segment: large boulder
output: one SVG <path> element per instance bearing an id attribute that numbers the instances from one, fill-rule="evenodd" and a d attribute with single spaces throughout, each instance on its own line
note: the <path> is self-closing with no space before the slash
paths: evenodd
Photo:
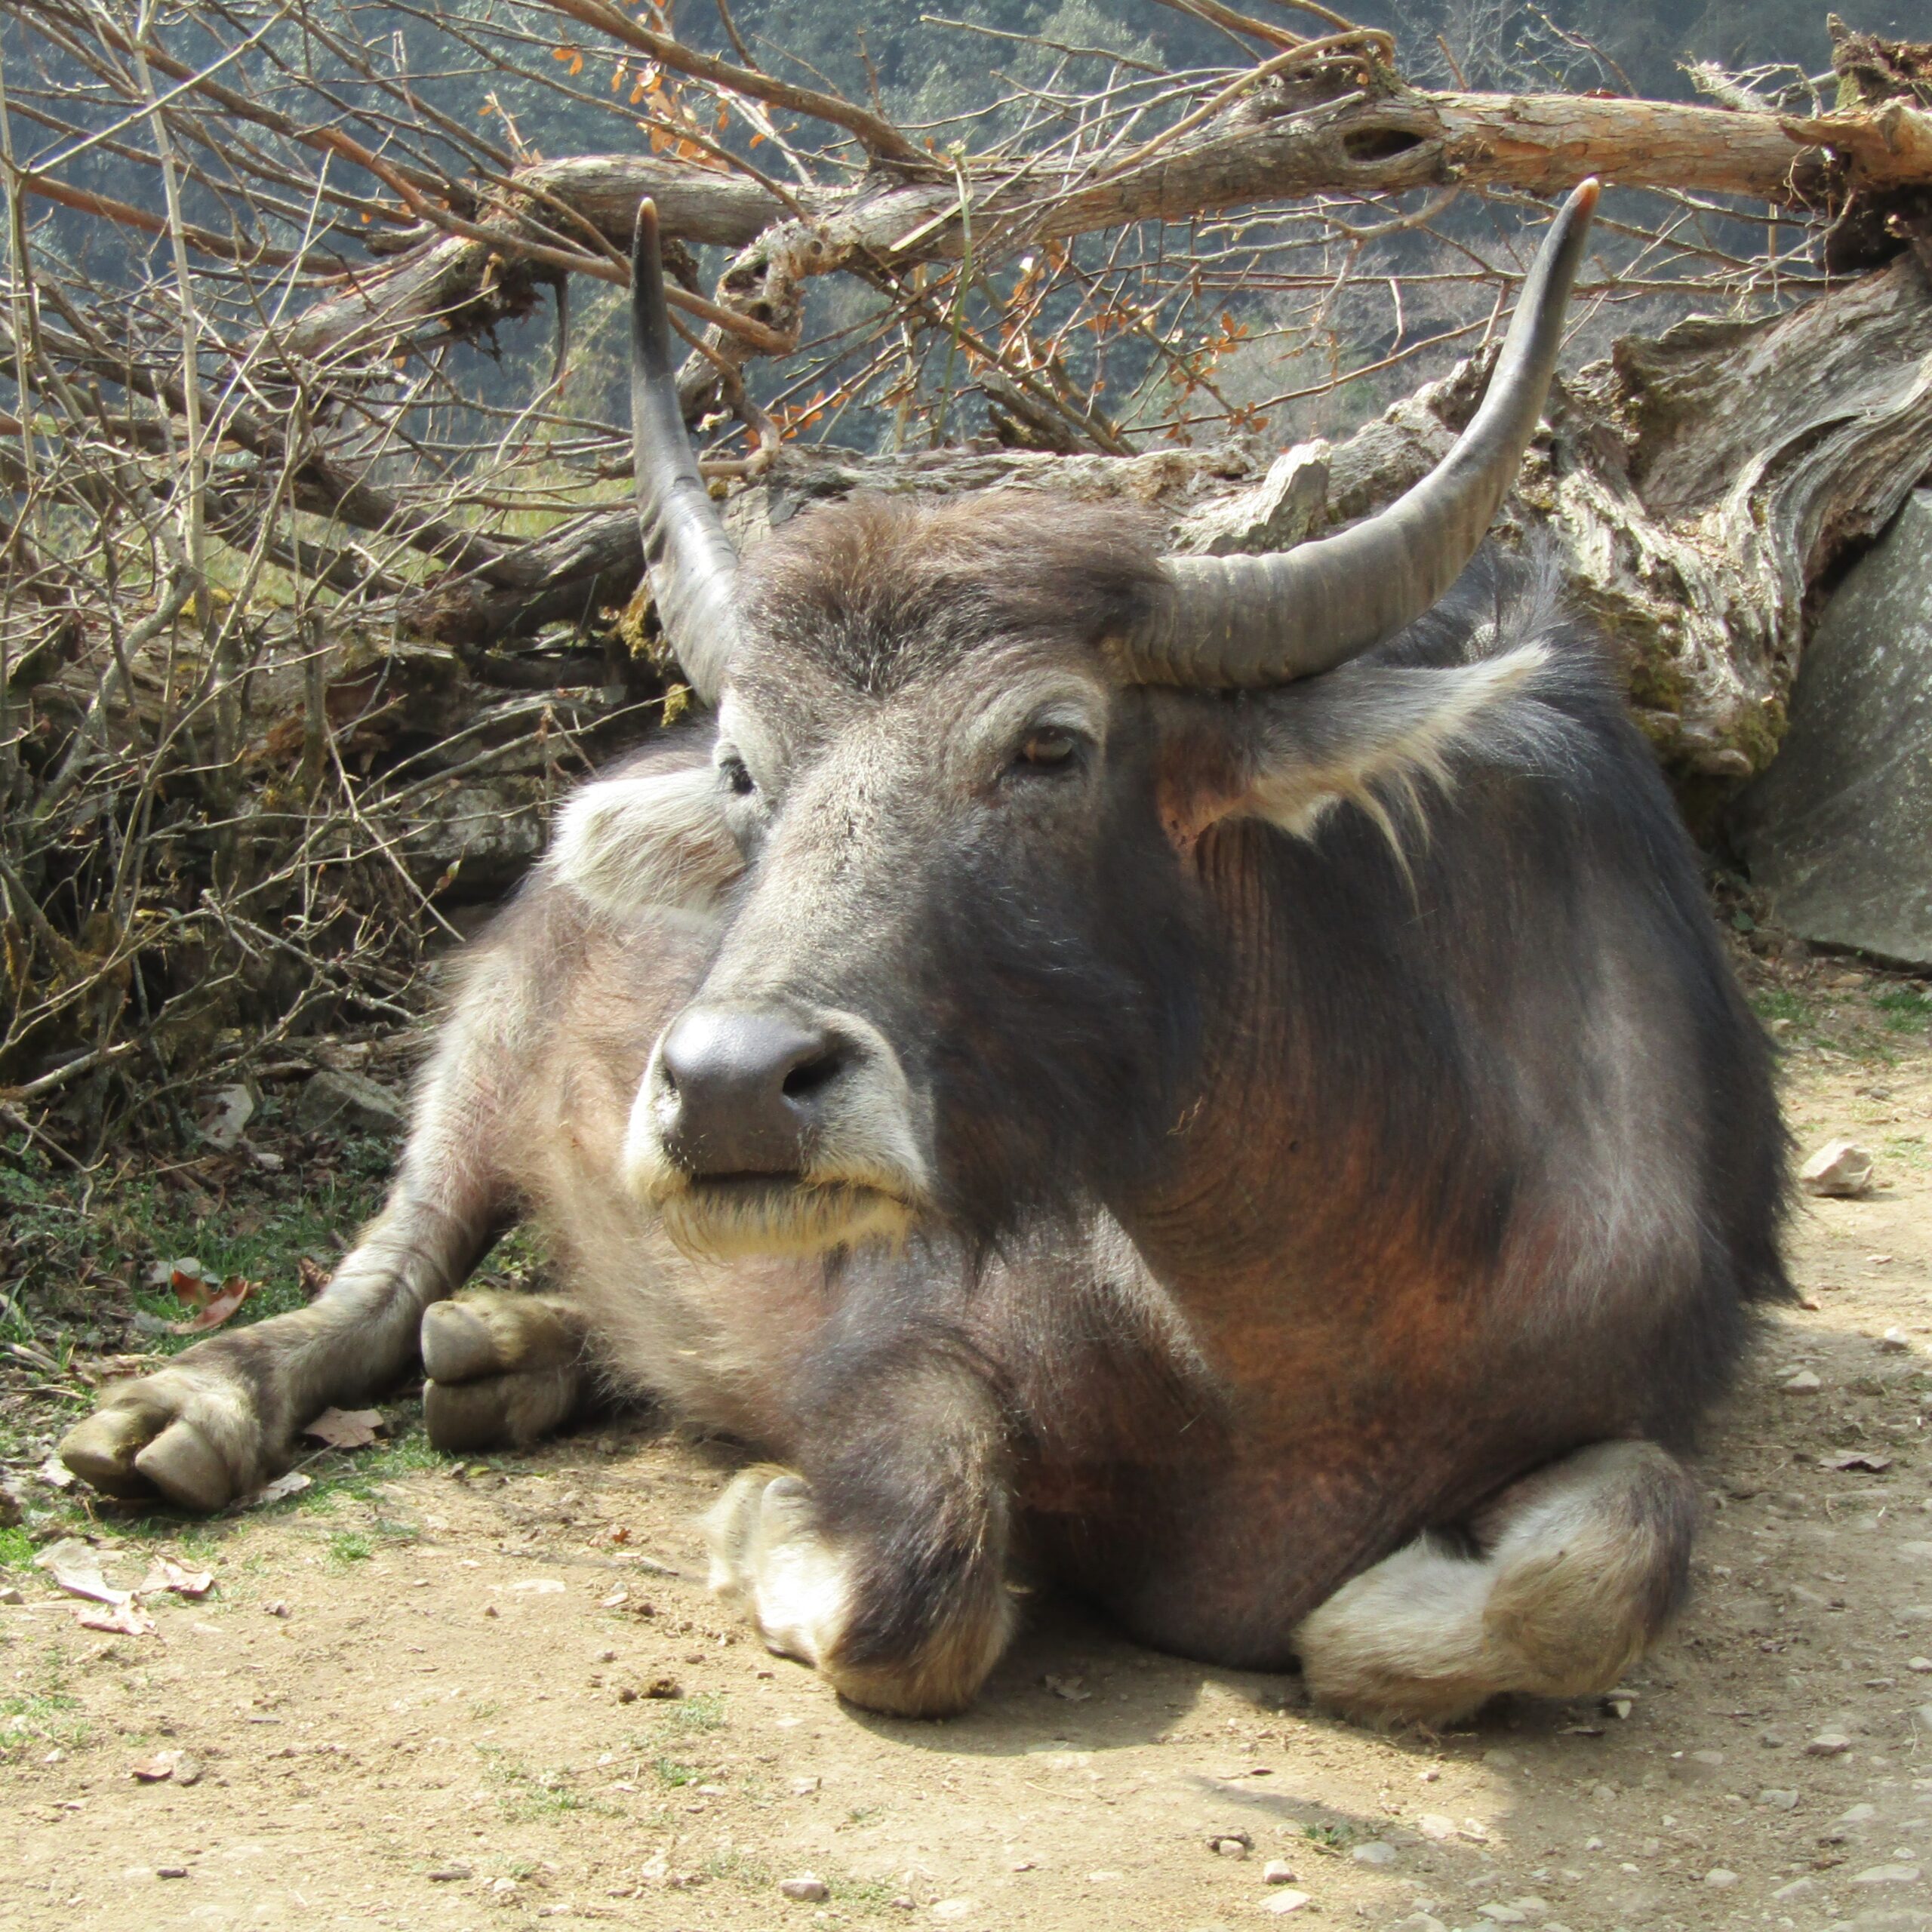
<path id="1" fill-rule="evenodd" d="M 1830 602 L 1803 659 L 1792 697 L 1788 734 L 1774 762 L 1738 801 L 1734 838 L 1755 881 L 1767 889 L 1780 921 L 1807 941 L 1854 949 L 1910 966 L 1932 968 L 1932 488 L 1912 492 L 1880 540 L 1848 574 Z"/>

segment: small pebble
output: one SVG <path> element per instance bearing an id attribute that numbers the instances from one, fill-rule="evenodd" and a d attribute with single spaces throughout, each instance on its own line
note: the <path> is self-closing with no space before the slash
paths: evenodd
<path id="1" fill-rule="evenodd" d="M 777 1888 L 783 1897 L 795 1901 L 805 1903 L 823 1903 L 829 1897 L 829 1890 L 826 1882 L 814 1875 L 808 1872 L 780 1879 Z"/>
<path id="2" fill-rule="evenodd" d="M 1219 1856 L 1237 1859 L 1246 1859 L 1251 1847 L 1240 1838 L 1223 1836 L 1213 1840 L 1213 1849 Z"/>
<path id="3" fill-rule="evenodd" d="M 1738 1881 L 1738 1874 L 1726 1868 L 1717 1867 L 1709 1869 L 1704 1875 L 1704 1882 L 1707 1886 L 1716 1888 L 1724 1888 L 1735 1885 Z"/>
<path id="4" fill-rule="evenodd" d="M 1886 1352 L 1896 1353 L 1908 1352 L 1912 1346 L 1909 1339 L 1903 1328 L 1894 1326 L 1884 1331 L 1879 1340 L 1879 1346 Z"/>
<path id="5" fill-rule="evenodd" d="M 186 1879 L 189 1875 L 188 1868 L 178 1865 L 170 1865 L 157 1867 L 156 1877 L 163 1879 Z"/>
<path id="6" fill-rule="evenodd" d="M 1311 1903 L 1311 1895 L 1292 1887 L 1272 1892 L 1261 1901 L 1259 1909 L 1264 1912 L 1276 1915 L 1284 1915 L 1299 1911 Z"/>
<path id="7" fill-rule="evenodd" d="M 1286 1860 L 1272 1860 L 1265 1864 L 1262 1875 L 1263 1882 L 1271 1887 L 1292 1883 L 1297 1875 L 1294 1867 Z"/>
<path id="8" fill-rule="evenodd" d="M 1908 1660 L 1906 1669 L 1915 1674 L 1932 1674 L 1932 1658 L 1915 1656 Z"/>
<path id="9" fill-rule="evenodd" d="M 22 1605 L 25 1601 L 24 1596 L 18 1588 L 10 1585 L 0 1587 L 0 1605 L 13 1606 Z"/>
<path id="10" fill-rule="evenodd" d="M 1773 1810 L 1790 1811 L 1796 1808 L 1798 1801 L 1798 1794 L 1795 1789 L 1766 1789 L 1758 1795 L 1757 1803 Z"/>
<path id="11" fill-rule="evenodd" d="M 280 1619 L 288 1619 L 292 1614 L 291 1606 L 284 1600 L 273 1599 L 263 1603 L 262 1607 L 266 1614 Z"/>
<path id="12" fill-rule="evenodd" d="M 432 1869 L 426 1875 L 430 1882 L 454 1882 L 468 1880 L 473 1876 L 473 1867 L 466 1863 L 454 1863 Z"/>
<path id="13" fill-rule="evenodd" d="M 1807 1756 L 1828 1758 L 1841 1755 L 1850 1750 L 1852 1740 L 1847 1734 L 1834 1730 L 1820 1732 L 1805 1745 L 1804 1750 Z"/>
<path id="14" fill-rule="evenodd" d="M 1822 1386 L 1821 1380 L 1816 1373 L 1809 1370 L 1801 1370 L 1786 1379 L 1781 1386 L 1785 1392 L 1805 1394 L 1817 1392 Z"/>
<path id="15" fill-rule="evenodd" d="M 1384 1867 L 1395 1864 L 1398 1856 L 1395 1847 L 1381 1841 L 1370 1841 L 1353 1847 L 1350 1855 L 1354 1862 L 1375 1867 Z"/>

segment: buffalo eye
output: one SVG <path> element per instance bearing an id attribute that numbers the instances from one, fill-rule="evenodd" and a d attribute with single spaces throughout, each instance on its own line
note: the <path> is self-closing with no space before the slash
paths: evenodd
<path id="1" fill-rule="evenodd" d="M 719 758 L 718 768 L 721 779 L 728 791 L 737 797 L 748 796 L 756 789 L 755 782 L 744 761 L 735 753 L 728 753 Z"/>
<path id="2" fill-rule="evenodd" d="M 1083 743 L 1080 734 L 1068 728 L 1054 725 L 1041 725 L 1031 731 L 1017 748 L 1013 760 L 1013 768 L 1017 773 L 1048 774 L 1067 769 L 1076 762 Z"/>

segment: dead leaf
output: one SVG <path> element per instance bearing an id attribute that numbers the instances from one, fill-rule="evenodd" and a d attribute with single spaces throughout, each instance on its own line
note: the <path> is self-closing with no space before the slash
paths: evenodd
<path id="1" fill-rule="evenodd" d="M 211 1291 L 202 1263 L 197 1258 L 183 1257 L 165 1264 L 166 1284 L 183 1304 L 197 1308 L 205 1306 L 210 1299 Z"/>
<path id="2" fill-rule="evenodd" d="M 331 1407 L 306 1425 L 301 1432 L 336 1449 L 345 1450 L 357 1448 L 371 1444 L 386 1426 L 380 1411 L 373 1409 L 346 1411 Z"/>
<path id="3" fill-rule="evenodd" d="M 153 1634 L 157 1628 L 154 1621 L 131 1599 L 128 1602 L 110 1607 L 80 1611 L 76 1617 L 78 1627 L 133 1637 Z"/>
<path id="4" fill-rule="evenodd" d="M 331 1277 L 331 1271 L 326 1266 L 306 1254 L 298 1258 L 297 1268 L 299 1284 L 306 1297 L 312 1300 L 326 1287 Z"/>
<path id="5" fill-rule="evenodd" d="M 33 1559 L 35 1567 L 47 1571 L 57 1586 L 69 1594 L 118 1607 L 133 1602 L 133 1592 L 116 1589 L 107 1583 L 102 1572 L 97 1553 L 82 1539 L 68 1537 L 54 1543 Z"/>
<path id="6" fill-rule="evenodd" d="M 1877 1452 L 1863 1451 L 1850 1451 L 1826 1458 L 1828 1466 L 1839 1471 L 1857 1470 L 1876 1473 L 1881 1472 L 1891 1466 L 1894 1459 L 1890 1455 Z"/>
<path id="7" fill-rule="evenodd" d="M 198 1598 L 206 1595 L 215 1581 L 211 1572 L 190 1571 L 164 1555 L 153 1558 L 148 1574 L 137 1590 L 142 1595 L 165 1591 L 190 1598 Z"/>
<path id="8" fill-rule="evenodd" d="M 1093 1694 L 1085 1687 L 1083 1681 L 1077 1676 L 1063 1677 L 1049 1673 L 1042 1677 L 1043 1685 L 1053 1694 L 1071 1701 L 1084 1701 L 1091 1699 Z"/>
<path id="9" fill-rule="evenodd" d="M 152 1783 L 173 1780 L 186 1755 L 180 1749 L 171 1749 L 158 1752 L 150 1757 L 136 1761 L 129 1766 L 129 1776 L 138 1782 Z"/>
<path id="10" fill-rule="evenodd" d="M 312 1478 L 300 1471 L 291 1471 L 229 1505 L 229 1514 L 275 1503 L 300 1492 L 311 1485 Z"/>
<path id="11" fill-rule="evenodd" d="M 35 1472 L 37 1480 L 57 1490 L 63 1491 L 72 1485 L 76 1478 L 56 1454 L 50 1453 Z"/>
<path id="12" fill-rule="evenodd" d="M 195 1317 L 184 1323 L 169 1324 L 170 1332 L 178 1334 L 201 1334 L 223 1325 L 235 1314 L 259 1284 L 238 1275 L 229 1277 Z"/>

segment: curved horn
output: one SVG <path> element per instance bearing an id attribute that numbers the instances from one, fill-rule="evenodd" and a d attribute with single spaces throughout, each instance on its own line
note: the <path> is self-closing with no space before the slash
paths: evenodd
<path id="1" fill-rule="evenodd" d="M 715 703 L 726 674 L 736 630 L 732 590 L 738 557 L 697 466 L 677 396 L 654 203 L 645 198 L 638 208 L 632 249 L 631 389 L 635 492 L 649 584 L 666 636 L 694 689 L 706 703 Z"/>
<path id="2" fill-rule="evenodd" d="M 1430 609 L 1450 588 L 1484 539 L 1539 420 L 1555 365 L 1567 303 L 1599 195 L 1594 178 L 1574 189 L 1549 229 L 1529 275 L 1480 409 L 1448 455 L 1429 475 L 1380 513 L 1337 534 L 1272 555 L 1168 558 L 1171 587 L 1141 626 L 1115 647 L 1130 681 L 1137 683 L 1214 688 L 1266 686 L 1326 671 L 1388 638 Z"/>

